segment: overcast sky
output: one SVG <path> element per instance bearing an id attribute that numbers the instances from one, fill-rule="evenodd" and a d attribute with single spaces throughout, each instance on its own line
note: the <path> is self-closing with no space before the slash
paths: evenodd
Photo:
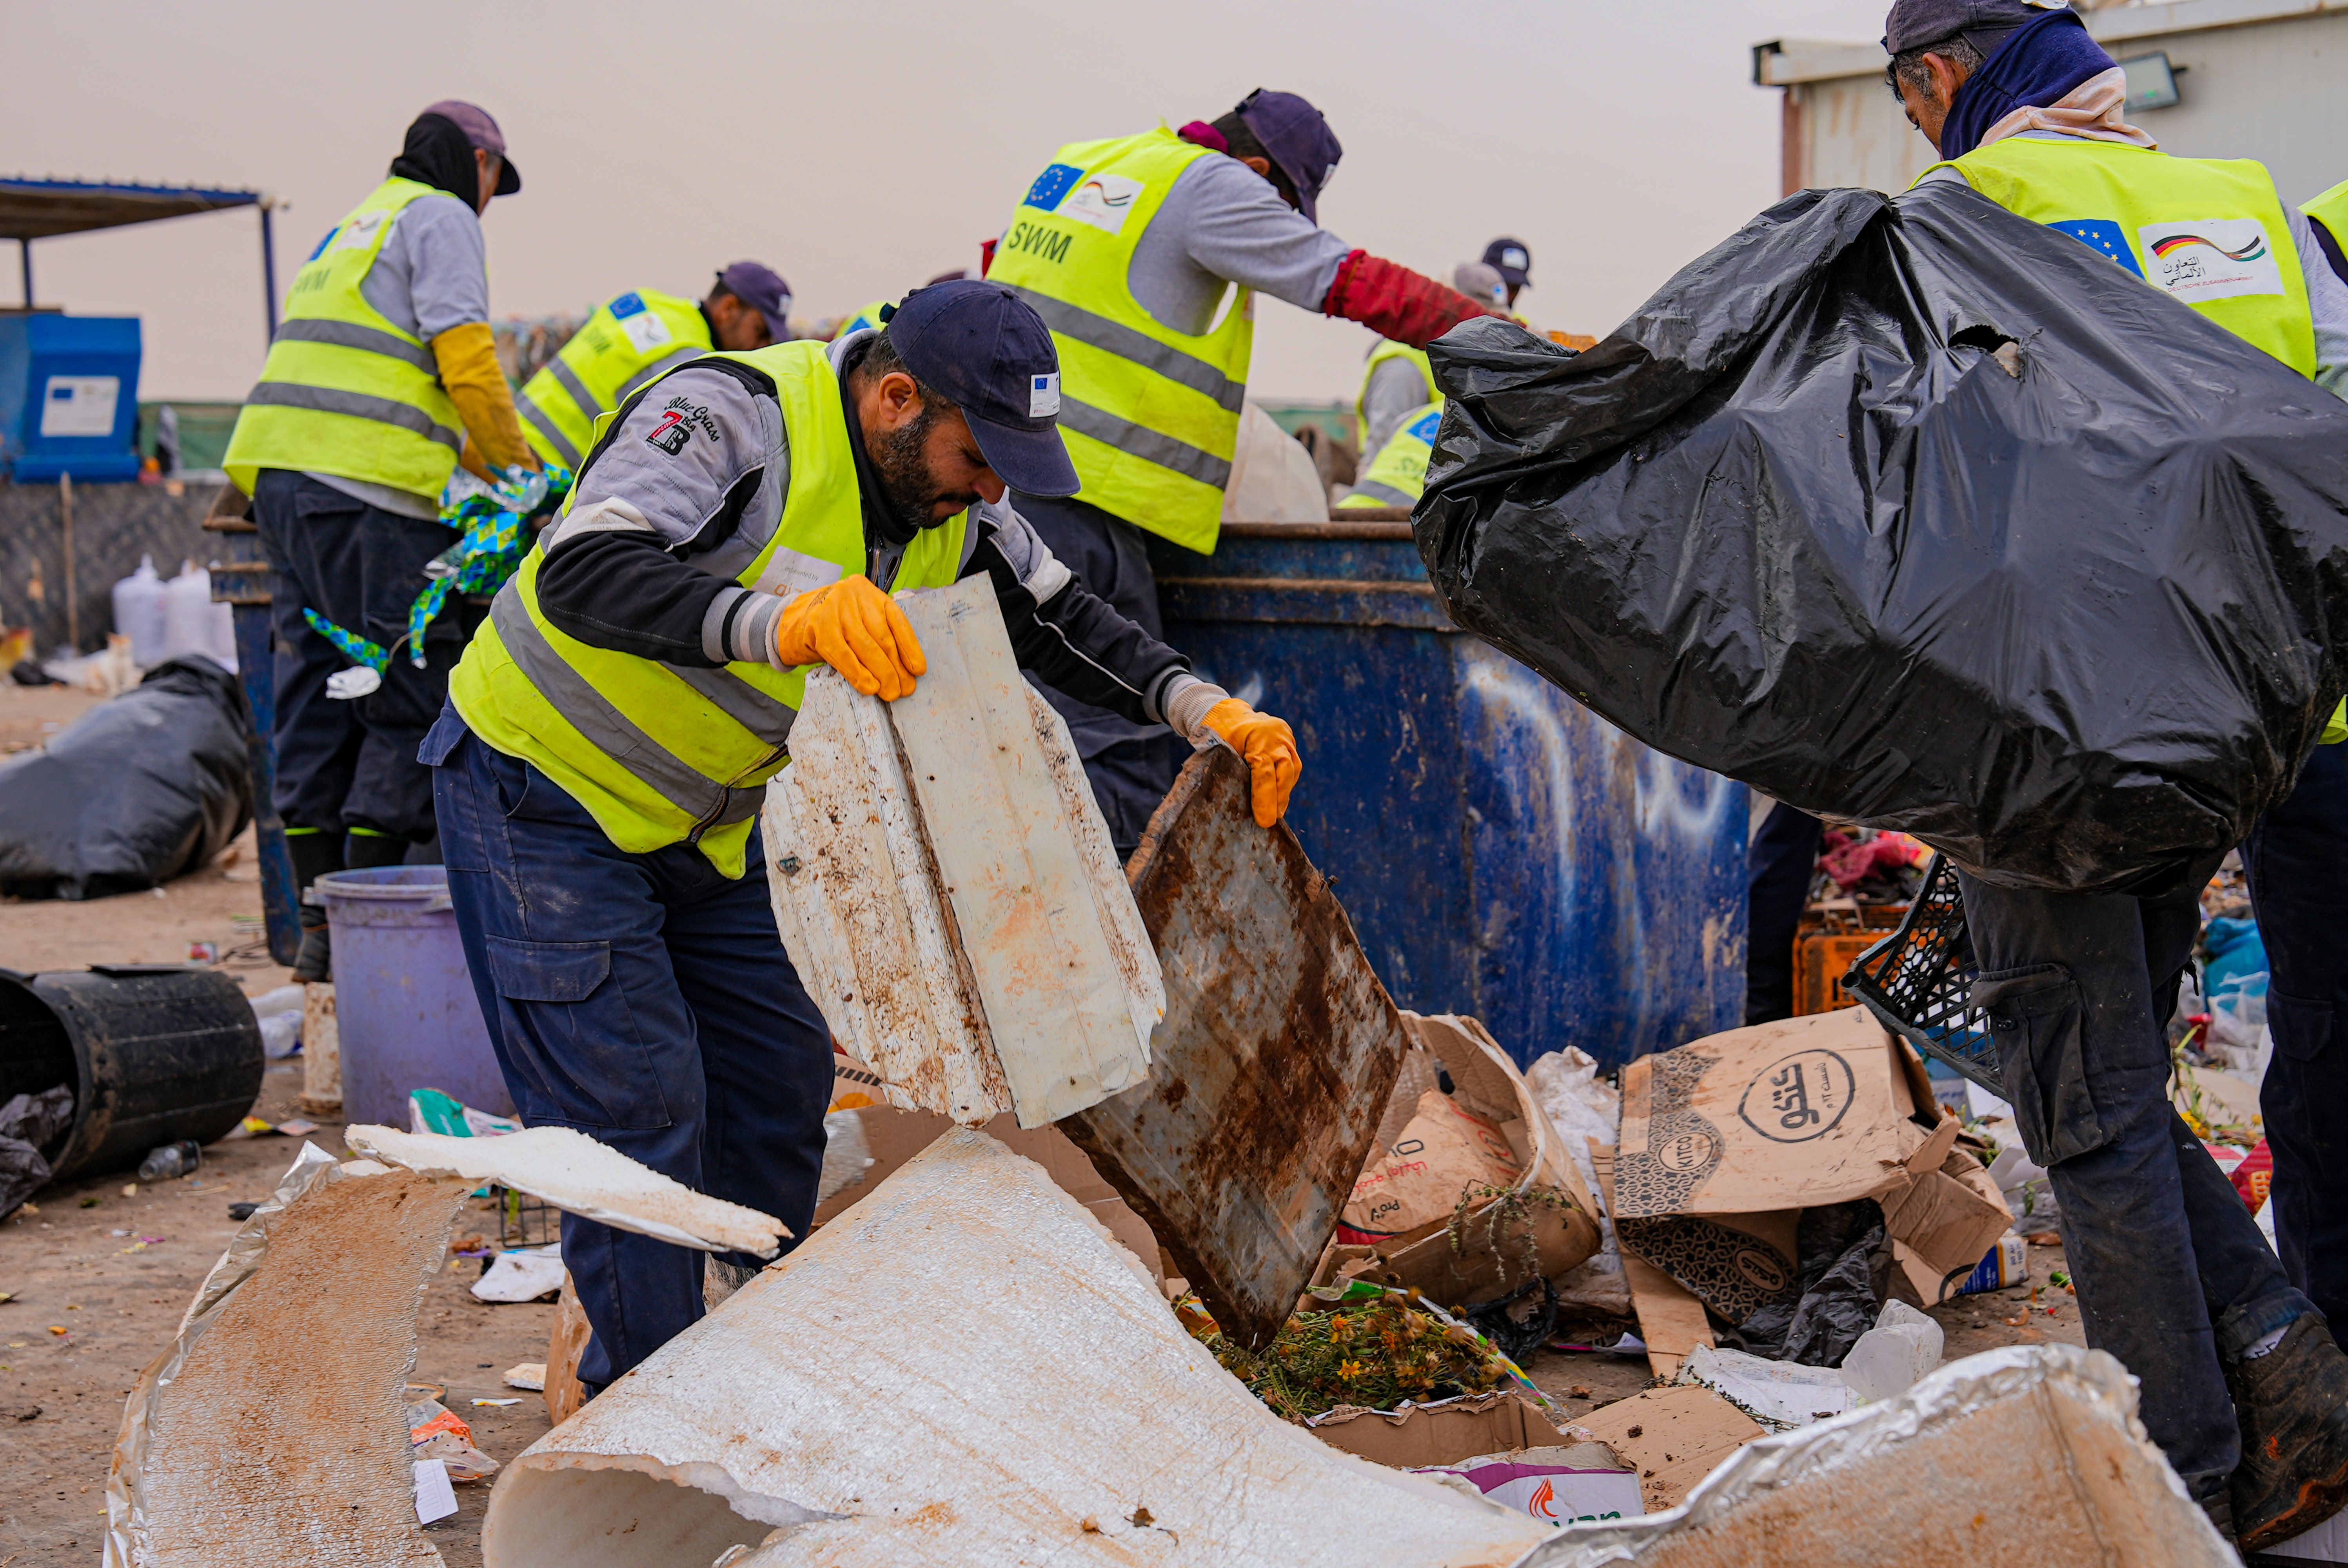
<path id="1" fill-rule="evenodd" d="M 1749 46 L 1764 38 L 1876 38 L 1886 0 L 1596 0 L 1107 5 L 1042 0 L 899 0 L 888 5 L 639 4 L 309 0 L 304 4 L 1 0 L 0 171 L 257 188 L 291 205 L 276 218 L 280 289 L 320 235 L 379 181 L 412 116 L 438 97 L 471 98 L 499 118 L 527 185 L 485 217 L 496 315 L 570 312 L 634 285 L 699 294 L 721 263 L 756 256 L 791 281 L 801 316 L 829 316 L 975 258 L 1058 145 L 1217 115 L 1257 85 L 1299 91 L 1322 106 L 1346 149 L 1319 215 L 1351 243 L 1441 276 L 1502 232 L 1530 243 L 1536 286 L 1519 304 L 1538 326 L 1602 334 L 1679 266 L 1777 197 L 1779 93 L 1750 85 Z M 252 383 L 265 348 L 256 218 L 246 210 L 36 242 L 34 256 L 40 303 L 144 318 L 143 397 L 238 398 Z M 1365 328 L 1262 302 L 1251 390 L 1266 397 L 1351 397 L 1368 341 Z M 14 247 L 0 245 L 0 301 L 15 298 Z"/>

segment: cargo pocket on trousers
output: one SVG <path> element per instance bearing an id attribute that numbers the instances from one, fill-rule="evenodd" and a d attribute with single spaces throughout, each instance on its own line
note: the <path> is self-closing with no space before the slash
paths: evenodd
<path id="1" fill-rule="evenodd" d="M 530 1069 L 563 1121 L 638 1130 L 668 1127 L 672 1121 L 656 1068 L 613 967 L 609 942 L 531 942 L 490 935 L 487 940 L 489 965 L 498 994 L 518 1016 L 520 1027 L 504 1029 L 507 1051 L 528 1057 Z"/>
<path id="2" fill-rule="evenodd" d="M 2332 1042 L 2334 1011 L 2332 1004 L 2294 997 L 2269 988 L 2267 1019 L 2276 1051 L 2294 1060 L 2303 1062 L 2316 1060 Z"/>
<path id="3" fill-rule="evenodd" d="M 2043 965 L 2015 970 L 1982 973 L 1972 989 L 1973 1003 L 1984 1014 L 1999 1054 L 2002 1074 L 2026 1151 L 2036 1163 L 2045 1167 L 2096 1150 L 2108 1141 L 2088 1085 L 2084 1055 L 2082 1005 L 2077 985 L 2065 965 Z"/>

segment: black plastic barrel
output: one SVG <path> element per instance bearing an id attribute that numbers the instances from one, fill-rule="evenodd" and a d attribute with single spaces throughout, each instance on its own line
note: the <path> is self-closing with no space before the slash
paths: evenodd
<path id="1" fill-rule="evenodd" d="M 0 1100 L 67 1084 L 76 1095 L 69 1128 L 44 1152 L 56 1178 L 135 1165 L 151 1148 L 185 1138 L 210 1144 L 233 1129 L 249 1111 L 262 1087 L 265 1060 L 258 1020 L 238 984 L 221 974 L 188 966 L 125 965 L 29 975 L 0 968 Z"/>

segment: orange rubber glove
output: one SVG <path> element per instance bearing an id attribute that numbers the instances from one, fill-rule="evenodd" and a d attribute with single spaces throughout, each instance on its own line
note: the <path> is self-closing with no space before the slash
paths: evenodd
<path id="1" fill-rule="evenodd" d="M 926 673 L 926 662 L 909 621 L 895 602 L 867 578 L 859 574 L 798 595 L 786 605 L 777 627 L 777 663 L 786 668 L 822 663 L 839 671 L 858 692 L 892 701 L 913 692 L 916 676 Z"/>
<path id="2" fill-rule="evenodd" d="M 541 462 L 523 436 L 509 385 L 496 359 L 494 332 L 487 323 L 469 323 L 448 329 L 429 341 L 438 374 L 466 428 L 467 439 L 461 459 L 470 472 L 494 479 L 486 469 L 515 465 L 536 469 Z"/>
<path id="3" fill-rule="evenodd" d="M 1202 722 L 1246 761 L 1251 770 L 1252 811 L 1259 825 L 1268 829 L 1281 820 L 1302 770 L 1301 758 L 1292 728 L 1283 719 L 1259 712 L 1234 696 L 1220 701 L 1209 710 Z"/>

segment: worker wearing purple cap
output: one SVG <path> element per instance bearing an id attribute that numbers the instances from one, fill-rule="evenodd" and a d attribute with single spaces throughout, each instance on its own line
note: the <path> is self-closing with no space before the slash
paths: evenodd
<path id="1" fill-rule="evenodd" d="M 587 458 L 565 510 L 504 589 L 450 683 L 448 707 L 420 753 L 436 772 L 442 845 L 458 925 L 505 1078 L 525 1121 L 573 1127 L 695 1188 L 760 1209 L 804 1237 L 816 1202 L 834 1067 L 829 1034 L 777 935 L 764 857 L 749 848 L 767 781 L 779 771 L 809 669 L 828 664 L 859 690 L 891 701 L 912 692 L 926 663 L 892 591 L 988 578 L 1021 666 L 1138 724 L 1166 724 L 1195 744 L 1230 744 L 1250 765 L 1256 820 L 1276 823 L 1301 767 L 1290 727 L 1191 673 L 1182 656 L 1107 604 L 1031 530 L 1007 495 L 1066 496 L 1077 485 L 1057 424 L 1065 404 L 1054 340 L 1034 311 L 995 284 L 953 280 L 911 293 L 880 330 L 701 357 L 653 380 L 623 404 Z M 579 1373 L 592 1389 L 609 1384 L 701 1315 L 702 1253 L 565 1215 L 562 1253 L 593 1333 Z M 738 1275 L 758 1261 L 735 1253 L 719 1259 Z"/>
<path id="2" fill-rule="evenodd" d="M 517 408 L 530 444 L 548 462 L 576 469 L 590 447 L 595 418 L 615 407 L 642 384 L 714 348 L 740 353 L 789 339 L 790 289 L 779 274 L 757 261 L 736 262 L 719 273 L 709 294 L 700 302 L 648 289 L 632 290 L 602 304 L 516 395 Z"/>
<path id="3" fill-rule="evenodd" d="M 296 276 L 262 374 L 242 409 L 222 465 L 248 497 L 271 567 L 275 645 L 275 807 L 283 819 L 299 888 L 335 870 L 396 864 L 435 833 L 429 773 L 415 761 L 416 746 L 434 720 L 467 629 L 460 615 L 432 622 L 419 665 L 407 647 L 410 605 L 426 584 L 425 567 L 452 542 L 439 518 L 442 487 L 459 460 L 486 478 L 492 468 L 541 466 L 523 436 L 489 327 L 485 246 L 478 217 L 493 197 L 519 191 L 521 181 L 496 120 L 474 104 L 443 99 L 417 117 L 384 184 L 326 233 Z M 324 911 L 304 902 L 297 978 L 326 979 L 330 955 Z M 345 646 L 377 649 L 379 685 L 341 700 L 327 683 L 355 662 L 316 623 L 332 627 Z"/>
<path id="4" fill-rule="evenodd" d="M 2170 1052 L 2164 1034 L 2200 927 L 2198 888 L 2146 899 L 1999 886 L 1960 869 L 1966 923 L 1980 971 L 1972 999 L 1987 1016 L 2024 1148 L 2049 1172 L 2088 1344 L 2115 1354 L 2139 1380 L 2145 1427 L 2219 1529 L 2256 1553 L 2316 1526 L 2348 1502 L 2348 1365 L 2320 1311 L 2265 1242 L 2232 1187 L 2169 1102 Z M 2079 240 L 2140 280 L 2324 386 L 2348 392 L 2348 294 L 2326 263 L 2303 216 L 2286 208 L 2260 164 L 2168 157 L 2123 116 L 2127 78 L 2074 12 L 2052 0 L 1897 0 L 1887 18 L 1888 81 L 1913 121 L 1943 158 L 1920 182 L 1950 181 Z M 2341 1104 L 2294 1104 L 2289 1088 L 2343 1084 L 2334 1005 L 2348 1002 L 2336 913 L 2348 875 L 2348 770 L 2321 758 L 2252 836 L 2252 886 L 2266 922 L 2280 892 L 2291 918 L 2268 938 L 2309 948 L 2306 994 L 2270 998 L 2276 1054 L 2265 1085 L 2278 1198 L 2293 1181 L 2336 1211 L 2347 1149 Z M 2308 1133 L 2310 1163 L 2287 1175 L 2284 1132 Z"/>
<path id="5" fill-rule="evenodd" d="M 1082 490 L 1076 497 L 1018 496 L 1021 511 L 1058 554 L 1123 613 L 1156 634 L 1160 625 L 1156 584 L 1141 537 L 1148 532 L 1191 551 L 1211 552 L 1219 534 L 1251 361 L 1254 292 L 1367 325 L 1383 335 L 1419 347 L 1463 319 L 1494 312 L 1442 284 L 1352 247 L 1317 224 L 1317 202 L 1343 152 L 1321 112 L 1299 95 L 1259 89 L 1214 121 L 1062 147 L 1029 187 L 994 252 L 988 280 L 1005 284 L 1037 311 L 1054 334 L 1066 381 L 1061 424 Z M 1180 761 L 1161 727 L 1145 726 L 1056 691 L 1051 699 L 1068 722 L 1120 852 L 1131 852 Z"/>

